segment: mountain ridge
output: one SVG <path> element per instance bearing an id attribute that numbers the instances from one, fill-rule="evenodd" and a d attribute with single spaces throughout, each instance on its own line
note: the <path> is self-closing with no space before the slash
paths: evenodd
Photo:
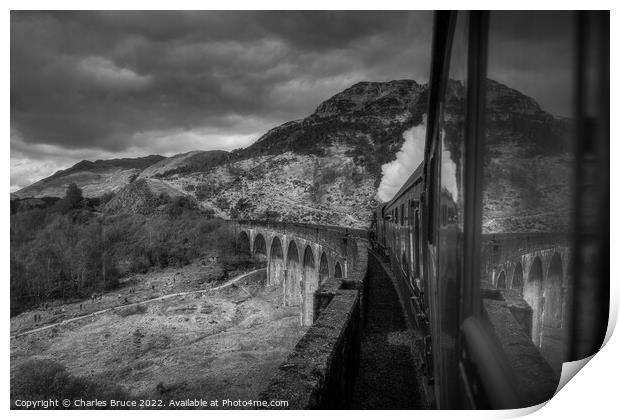
<path id="1" fill-rule="evenodd" d="M 147 179 L 146 186 L 158 194 L 191 196 L 203 208 L 220 217 L 244 217 L 324 223 L 359 227 L 367 225 L 371 210 L 378 204 L 375 197 L 382 174 L 381 166 L 394 160 L 403 145 L 405 131 L 423 123 L 428 97 L 428 85 L 405 79 L 386 82 L 359 82 L 323 101 L 307 117 L 287 122 L 269 130 L 248 147 L 231 151 L 191 151 L 168 157 L 152 155 L 135 162 L 118 159 L 107 161 L 81 162 L 15 193 L 20 197 L 33 190 L 39 197 L 51 192 L 61 197 L 65 192 L 56 184 L 74 182 L 84 189 L 85 197 L 106 192 L 122 193 L 124 204 L 114 205 L 114 212 L 132 211 L 130 183 L 139 179 Z M 509 145 L 520 160 L 534 155 L 562 151 L 566 122 L 543 111 L 536 101 L 499 82 L 489 81 L 488 121 L 491 156 Z M 456 129 L 455 114 L 464 98 L 464 86 L 458 82 L 450 81 L 446 101 L 447 129 Z M 52 179 L 52 188 L 44 188 Z M 92 171 L 89 177 L 83 174 Z"/>

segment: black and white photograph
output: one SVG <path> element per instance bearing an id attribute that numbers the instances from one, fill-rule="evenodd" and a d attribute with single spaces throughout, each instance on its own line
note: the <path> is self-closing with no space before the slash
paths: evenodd
<path id="1" fill-rule="evenodd" d="M 4 296 L 10 318 L 6 377 L 10 377 L 10 410 L 509 410 L 544 406 L 606 342 L 616 321 L 610 282 L 610 10 L 11 10 L 6 12 L 11 49 L 5 79 L 10 96 L 10 253 L 10 285 Z"/>

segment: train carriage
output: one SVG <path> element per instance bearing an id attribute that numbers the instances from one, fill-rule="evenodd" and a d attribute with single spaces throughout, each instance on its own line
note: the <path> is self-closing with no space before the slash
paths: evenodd
<path id="1" fill-rule="evenodd" d="M 423 339 L 426 382 L 438 408 L 519 408 L 544 402 L 555 393 L 563 362 L 588 357 L 600 348 L 607 326 L 609 298 L 608 268 L 609 264 L 609 14 L 605 12 L 568 12 L 563 14 L 500 12 L 439 12 L 435 19 L 424 160 L 391 200 L 375 209 L 371 231 L 372 246 L 390 262 L 405 314 Z M 550 147 L 551 131 L 540 130 L 540 119 L 553 119 L 558 127 L 564 121 L 545 112 L 537 102 L 518 105 L 531 107 L 530 115 L 520 116 L 519 110 L 497 113 L 499 92 L 510 92 L 509 83 L 523 83 L 523 75 L 505 72 L 507 55 L 502 49 L 511 42 L 510 37 L 551 37 L 567 49 L 567 77 L 558 81 L 542 67 L 535 73 L 539 79 L 529 81 L 540 89 L 535 93 L 540 98 L 551 83 L 561 83 L 572 103 L 569 125 Z M 534 198 L 521 192 L 529 174 L 519 169 L 519 162 L 539 174 L 541 185 L 557 174 L 543 165 L 558 166 L 568 178 L 565 196 L 559 195 L 551 205 L 547 190 Z M 514 50 L 512 60 L 531 52 Z"/>

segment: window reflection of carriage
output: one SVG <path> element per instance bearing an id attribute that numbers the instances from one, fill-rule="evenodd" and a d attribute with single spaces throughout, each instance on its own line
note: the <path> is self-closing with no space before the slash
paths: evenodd
<path id="1" fill-rule="evenodd" d="M 608 271 L 609 259 L 609 12 L 524 13 L 510 12 L 439 12 L 435 20 L 425 153 L 424 160 L 391 200 L 375 209 L 368 238 L 373 250 L 390 262 L 406 313 L 410 313 L 421 336 L 428 389 L 439 408 L 513 408 L 533 405 L 548 400 L 556 390 L 563 362 L 585 358 L 600 349 L 607 326 L 609 295 Z M 542 43 L 551 36 L 569 52 L 566 65 L 567 77 L 560 80 L 543 66 L 528 75 L 539 89 L 527 92 L 531 99 L 510 86 L 523 82 L 518 68 L 509 66 L 533 51 L 513 49 L 508 56 L 502 47 L 523 38 L 525 28 Z M 556 118 L 534 100 L 557 83 L 574 102 L 570 117 Z M 558 176 L 569 177 L 574 183 L 552 183 Z M 556 192 L 554 186 L 570 185 L 571 191 Z M 537 191 L 535 182 L 546 187 Z M 567 150 L 578 152 L 567 157 Z"/>

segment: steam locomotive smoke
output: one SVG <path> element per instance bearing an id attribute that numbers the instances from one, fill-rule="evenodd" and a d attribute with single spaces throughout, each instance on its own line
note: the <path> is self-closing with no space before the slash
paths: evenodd
<path id="1" fill-rule="evenodd" d="M 377 193 L 377 199 L 383 202 L 391 200 L 417 167 L 423 160 L 424 154 L 426 127 L 426 119 L 422 124 L 413 127 L 403 133 L 404 142 L 401 149 L 396 155 L 396 160 L 382 166 L 382 178 Z"/>

